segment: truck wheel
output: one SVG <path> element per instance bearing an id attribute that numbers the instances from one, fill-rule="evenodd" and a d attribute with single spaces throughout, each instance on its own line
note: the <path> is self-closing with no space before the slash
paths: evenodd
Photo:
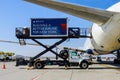
<path id="1" fill-rule="evenodd" d="M 34 64 L 34 66 L 36 69 L 40 69 L 44 68 L 45 64 L 44 66 L 44 62 L 38 61 L 37 60 Z"/>
<path id="2" fill-rule="evenodd" d="M 80 68 L 83 69 L 87 69 L 88 67 L 88 62 L 84 61 L 82 63 L 81 61 Z"/>

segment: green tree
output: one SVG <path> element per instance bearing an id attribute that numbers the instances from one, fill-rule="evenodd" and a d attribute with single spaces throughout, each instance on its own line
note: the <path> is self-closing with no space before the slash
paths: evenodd
<path id="1" fill-rule="evenodd" d="M 4 52 L 0 51 L 0 55 L 4 55 Z"/>
<path id="2" fill-rule="evenodd" d="M 16 54 L 12 52 L 11 52 L 6 52 L 4 53 L 8 56 L 12 56 Z"/>

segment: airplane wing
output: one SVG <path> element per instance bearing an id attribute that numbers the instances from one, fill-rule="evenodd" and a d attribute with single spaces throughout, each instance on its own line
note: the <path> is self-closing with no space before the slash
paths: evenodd
<path id="1" fill-rule="evenodd" d="M 0 40 L 0 42 L 8 43 L 19 44 L 21 44 L 19 42 L 11 41 L 4 40 Z M 35 46 L 39 46 L 41 45 L 30 43 L 26 43 L 26 45 L 31 45 Z M 48 46 L 47 44 L 46 46 Z"/>
<path id="2" fill-rule="evenodd" d="M 66 49 L 73 50 L 81 52 L 87 52 L 85 50 L 75 49 L 75 48 L 63 47 L 55 47 L 57 48 L 61 49 L 59 48 Z M 19 44 L 20 44 L 20 42 L 10 41 L 4 40 L 0 40 L 0 42 L 6 43 Z M 26 43 L 25 45 L 37 46 L 41 46 L 38 44 L 30 43 Z M 50 45 L 46 45 L 44 46 L 50 47 Z"/>
<path id="3" fill-rule="evenodd" d="M 104 24 L 104 23 L 110 19 L 110 17 L 114 15 L 115 14 L 117 13 L 115 12 L 108 11 L 102 10 L 100 10 L 92 8 L 81 6 L 67 3 L 55 1 L 56 0 L 23 0 L 26 1 L 37 4 L 43 6 L 53 9 L 64 12 L 65 13 L 67 13 L 78 17 L 83 18 L 90 21 L 94 22 L 100 25 Z"/>

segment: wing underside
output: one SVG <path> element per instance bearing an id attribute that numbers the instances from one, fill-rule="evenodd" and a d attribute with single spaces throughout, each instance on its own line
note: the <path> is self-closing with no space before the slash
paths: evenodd
<path id="1" fill-rule="evenodd" d="M 110 18 L 112 16 L 117 13 L 109 11 L 108 11 L 96 9 L 83 6 L 71 4 L 63 2 L 59 2 L 54 0 L 24 0 L 26 1 L 37 4 L 43 6 L 56 10 L 61 11 L 65 13 L 67 13 L 78 17 L 83 18 L 90 21 L 94 22 L 100 25 L 101 25 L 108 21 Z"/>

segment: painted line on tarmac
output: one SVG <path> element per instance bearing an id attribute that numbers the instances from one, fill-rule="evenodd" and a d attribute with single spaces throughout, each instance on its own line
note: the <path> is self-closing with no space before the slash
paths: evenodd
<path id="1" fill-rule="evenodd" d="M 108 68 L 114 68 L 112 69 L 118 71 L 119 75 L 120 74 L 120 70 L 119 67 L 117 67 L 105 64 L 101 64 L 104 66 Z"/>
<path id="2" fill-rule="evenodd" d="M 72 70 L 70 78 L 70 80 L 72 80 L 73 74 L 73 70 Z"/>
<path id="3" fill-rule="evenodd" d="M 41 75 L 36 76 L 30 80 L 36 80 L 47 73 L 48 71 L 41 73 Z"/>

